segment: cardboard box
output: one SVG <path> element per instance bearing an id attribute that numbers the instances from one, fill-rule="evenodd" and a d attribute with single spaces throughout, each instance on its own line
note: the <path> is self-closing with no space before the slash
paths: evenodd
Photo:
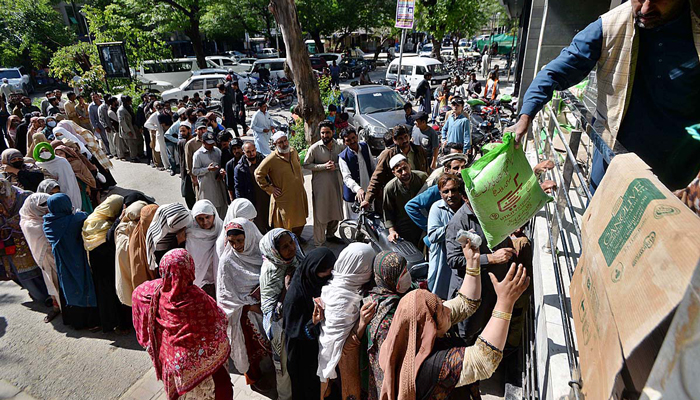
<path id="1" fill-rule="evenodd" d="M 572 310 L 578 345 L 584 394 L 587 399 L 620 399 L 624 391 L 640 393 L 656 358 L 670 320 L 670 316 L 684 295 L 696 265 L 700 259 L 700 219 L 672 194 L 652 173 L 649 166 L 633 153 L 615 156 L 582 219 L 583 252 L 571 282 L 570 290 Z"/>

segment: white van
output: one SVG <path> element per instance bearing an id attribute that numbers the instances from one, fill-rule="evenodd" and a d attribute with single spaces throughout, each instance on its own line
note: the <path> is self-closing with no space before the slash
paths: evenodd
<path id="1" fill-rule="evenodd" d="M 404 57 L 401 69 L 402 71 L 401 76 L 410 86 L 411 91 L 415 92 L 419 83 L 423 80 L 423 75 L 427 72 L 431 72 L 433 76 L 431 80 L 431 88 L 436 88 L 445 80 L 450 79 L 450 76 L 440 61 L 436 59 L 424 57 Z M 390 64 L 385 75 L 387 80 L 396 80 L 397 76 L 399 59 L 395 58 Z"/>
<path id="2" fill-rule="evenodd" d="M 255 61 L 253 65 L 253 74 L 258 74 L 255 72 L 259 67 L 263 66 L 270 71 L 270 80 L 274 81 L 285 77 L 284 66 L 285 58 L 274 58 L 272 59 L 263 59 Z"/>
<path id="3" fill-rule="evenodd" d="M 199 70 L 196 58 L 178 58 L 180 59 L 158 60 L 150 60 L 144 61 L 140 67 L 135 71 L 140 80 L 145 83 L 154 83 L 158 86 L 165 86 L 161 83 L 166 82 L 174 87 L 178 87 L 191 76 L 193 71 Z M 217 67 L 214 63 L 209 67 Z"/>

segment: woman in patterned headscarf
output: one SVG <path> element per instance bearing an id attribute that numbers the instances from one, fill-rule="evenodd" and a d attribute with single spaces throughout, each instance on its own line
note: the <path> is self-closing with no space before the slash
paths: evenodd
<path id="1" fill-rule="evenodd" d="M 153 362 L 157 379 L 162 380 L 168 400 L 200 400 L 233 399 L 233 389 L 226 366 L 231 348 L 226 333 L 226 316 L 213 299 L 194 284 L 194 261 L 185 249 L 174 249 L 165 254 L 160 263 L 160 274 L 163 278 L 146 282 L 136 288 L 132 296 L 134 324 L 138 342 L 146 349 Z"/>
<path id="2" fill-rule="evenodd" d="M 47 291 L 43 278 L 42 272 L 33 257 L 29 246 L 20 226 L 20 209 L 31 192 L 26 192 L 14 186 L 4 177 L 0 176 L 0 224 L 0 258 L 3 267 L 0 271 L 0 280 L 16 280 L 23 288 L 27 289 L 30 295 L 35 301 L 44 302 L 47 306 L 51 306 L 53 302 Z"/>
<path id="3" fill-rule="evenodd" d="M 12 148 L 3 151 L 1 155 L 2 165 L 0 168 L 10 182 L 21 189 L 36 192 L 39 183 L 45 179 L 44 173 L 34 164 L 25 163 L 22 155 L 20 151 Z"/>
<path id="4" fill-rule="evenodd" d="M 364 303 L 374 302 L 376 306 L 376 313 L 367 327 L 369 364 L 370 368 L 368 387 L 370 400 L 375 400 L 379 399 L 384 374 L 379 365 L 379 350 L 386 337 L 399 301 L 412 287 L 411 277 L 408 271 L 406 259 L 398 253 L 391 251 L 383 251 L 376 256 L 374 262 L 374 277 L 376 285 Z"/>
<path id="5" fill-rule="evenodd" d="M 292 276 L 305 256 L 298 242 L 296 235 L 286 229 L 276 228 L 265 234 L 259 244 L 261 253 L 264 259 L 260 276 L 261 309 L 263 314 L 263 326 L 266 334 L 271 343 L 274 364 L 277 371 L 277 385 L 279 398 L 291 398 L 291 381 L 283 360 L 287 356 L 284 344 L 282 324 L 282 300 Z"/>

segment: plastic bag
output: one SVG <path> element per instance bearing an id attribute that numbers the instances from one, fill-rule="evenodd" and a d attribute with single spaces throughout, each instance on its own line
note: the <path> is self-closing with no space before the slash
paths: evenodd
<path id="1" fill-rule="evenodd" d="M 539 210 L 548 202 L 552 200 L 540 187 L 538 180 L 526 158 L 522 148 L 515 149 L 515 141 L 512 133 L 508 132 L 503 137 L 504 143 L 497 146 L 475 162 L 472 166 L 462 171 L 467 194 L 472 208 L 482 227 L 489 248 L 493 248 L 504 240 L 513 232 L 525 224 Z"/>

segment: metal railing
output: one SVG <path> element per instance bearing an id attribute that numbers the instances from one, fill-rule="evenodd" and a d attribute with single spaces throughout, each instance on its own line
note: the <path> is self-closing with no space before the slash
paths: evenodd
<path id="1" fill-rule="evenodd" d="M 554 168 L 543 174 L 542 179 L 553 180 L 557 183 L 557 189 L 553 195 L 554 201 L 545 206 L 544 215 L 547 225 L 548 241 L 545 245 L 545 252 L 551 254 L 557 293 L 557 303 L 561 316 L 565 348 L 570 374 L 570 398 L 581 399 L 581 376 L 570 304 L 568 288 L 583 245 L 581 230 L 581 218 L 592 196 L 590 185 L 593 155 L 596 149 L 607 163 L 624 149 L 615 144 L 615 151 L 608 146 L 602 135 L 594 127 L 592 115 L 585 105 L 569 92 L 559 92 L 559 98 L 554 98 L 533 120 L 534 150 L 538 162 L 546 160 L 553 160 Z M 525 347 L 523 390 L 524 398 L 533 399 L 540 398 L 537 383 L 537 355 L 533 348 L 536 325 L 534 317 L 524 331 Z M 565 124 L 557 119 L 565 109 L 569 117 Z"/>

